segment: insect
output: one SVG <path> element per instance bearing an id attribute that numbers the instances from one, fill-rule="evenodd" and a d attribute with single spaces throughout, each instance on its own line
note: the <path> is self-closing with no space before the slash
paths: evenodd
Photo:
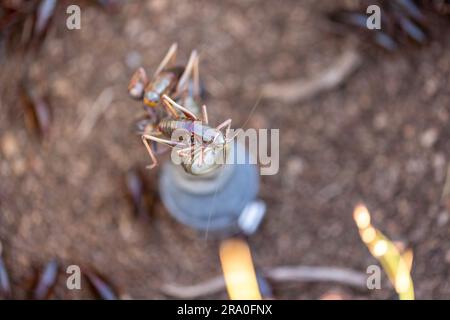
<path id="1" fill-rule="evenodd" d="M 143 103 L 147 108 L 154 109 L 160 105 L 162 96 L 166 94 L 172 96 L 176 99 L 180 98 L 185 99 L 199 94 L 198 69 L 198 55 L 194 49 L 191 54 L 186 67 L 180 66 L 175 66 L 177 47 L 175 42 L 169 49 L 167 53 L 156 70 L 150 81 L 145 70 L 141 67 L 134 73 L 129 83 L 128 90 L 131 97 L 135 99 L 143 99 Z M 192 91 L 192 95 L 189 94 L 190 78 L 194 78 Z M 193 110 L 195 112 L 200 110 Z"/>
<path id="2" fill-rule="evenodd" d="M 181 112 L 183 116 L 178 115 L 172 118 L 163 118 L 156 124 L 147 125 L 141 137 L 153 163 L 148 166 L 149 170 L 153 168 L 158 164 L 155 154 L 148 141 L 159 143 L 167 146 L 171 148 L 176 148 L 176 152 L 182 161 L 182 165 L 186 172 L 195 175 L 200 175 L 208 173 L 225 163 L 229 150 L 228 146 L 235 136 L 227 139 L 231 124 L 231 118 L 225 121 L 216 127 L 210 127 L 208 119 L 207 109 L 204 104 L 202 108 L 202 118 L 200 119 L 192 112 L 174 101 L 166 95 L 163 95 L 162 100 L 168 109 Z M 182 141 L 171 138 L 180 132 L 179 138 L 184 138 Z M 220 131 L 226 127 L 225 134 Z"/>

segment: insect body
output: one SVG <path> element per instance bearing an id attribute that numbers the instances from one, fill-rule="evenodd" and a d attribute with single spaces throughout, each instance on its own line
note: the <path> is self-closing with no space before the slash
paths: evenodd
<path id="1" fill-rule="evenodd" d="M 153 81 L 149 82 L 145 88 L 143 99 L 144 104 L 150 107 L 156 107 L 159 105 L 161 98 L 164 94 L 170 95 L 175 89 L 179 79 L 184 71 L 184 67 L 175 67 L 162 71 L 157 75 Z"/>
<path id="2" fill-rule="evenodd" d="M 201 120 L 189 110 L 174 101 L 164 94 L 162 102 L 182 113 L 185 117 L 180 117 L 163 119 L 152 129 L 143 130 L 142 139 L 152 160 L 152 164 L 148 168 L 154 168 L 158 163 L 151 147 L 148 141 L 161 143 L 172 148 L 177 148 L 177 153 L 180 157 L 185 171 L 194 175 L 201 175 L 209 172 L 225 163 L 229 148 L 227 147 L 233 138 L 227 140 L 227 134 L 230 128 L 231 122 L 231 118 L 225 121 L 217 127 L 209 127 L 206 106 L 202 107 L 202 118 Z M 226 127 L 225 135 L 221 130 Z"/>
<path id="3" fill-rule="evenodd" d="M 149 80 L 144 69 L 140 68 L 135 72 L 130 81 L 128 88 L 129 95 L 136 99 L 143 99 L 145 106 L 152 108 L 158 107 L 161 103 L 161 99 L 163 95 L 167 95 L 172 96 L 176 99 L 181 96 L 185 96 L 186 89 L 189 85 L 192 75 L 198 75 L 198 55 L 194 49 L 191 54 L 186 67 L 178 66 L 174 66 L 176 57 L 177 45 L 173 44 L 155 72 L 152 79 Z"/>
<path id="4" fill-rule="evenodd" d="M 213 130 L 217 135 L 221 132 L 204 124 L 200 121 L 192 120 L 189 119 L 175 120 L 168 118 L 161 120 L 157 126 L 161 133 L 165 135 L 170 136 L 177 130 L 184 130 L 188 132 L 193 138 L 197 136 L 202 138 L 202 141 L 207 142 L 211 142 L 215 138 L 211 133 Z"/>

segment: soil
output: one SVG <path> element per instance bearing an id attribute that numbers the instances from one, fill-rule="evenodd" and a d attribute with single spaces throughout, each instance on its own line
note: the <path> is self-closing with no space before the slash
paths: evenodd
<path id="1" fill-rule="evenodd" d="M 117 13 L 111 14 L 91 6 L 82 6 L 82 30 L 68 30 L 65 26 L 65 11 L 61 9 L 40 52 L 26 68 L 38 89 L 49 94 L 53 119 L 49 134 L 41 142 L 26 127 L 16 85 L 25 67 L 22 54 L 14 55 L 0 65 L 0 238 L 15 297 L 26 298 L 36 269 L 56 256 L 64 267 L 72 264 L 93 265 L 133 298 L 166 299 L 159 289 L 165 283 L 194 284 L 220 274 L 218 240 L 207 239 L 201 234 L 177 223 L 158 200 L 147 222 L 136 219 L 122 190 L 125 171 L 133 167 L 143 168 L 150 162 L 140 139 L 133 131 L 133 123 L 141 113 L 141 104 L 129 98 L 126 90 L 129 78 L 140 64 L 152 73 L 171 44 L 178 41 L 180 61 L 186 61 L 190 50 L 196 48 L 201 54 L 200 72 L 207 91 L 211 123 L 217 123 L 232 117 L 233 127 L 280 128 L 280 169 L 277 175 L 262 177 L 260 196 L 268 205 L 267 216 L 259 231 L 249 239 L 255 264 L 260 268 L 285 265 L 337 266 L 363 271 L 376 261 L 361 241 L 352 217 L 353 206 L 363 200 L 372 212 L 373 224 L 394 240 L 413 250 L 414 258 L 412 273 L 417 298 L 450 299 L 450 213 L 441 200 L 449 160 L 450 64 L 450 38 L 443 35 L 424 48 L 414 48 L 389 54 L 374 50 L 362 50 L 363 65 L 338 88 L 300 103 L 285 104 L 275 100 L 262 100 L 250 116 L 262 84 L 313 75 L 330 65 L 345 51 L 358 44 L 353 38 L 337 38 L 326 31 L 324 12 L 347 1 L 194 1 L 128 1 Z M 397 298 L 392 288 L 359 291 L 342 285 L 323 283 L 293 283 L 274 286 L 275 297 L 282 299 L 316 299 L 333 292 L 354 299 Z M 104 90 L 113 95 L 111 104 L 99 117 L 91 131 L 83 135 L 80 125 Z M 60 276 L 54 294 L 57 299 L 94 298 L 86 285 L 79 291 L 66 289 L 64 276 Z M 146 171 L 147 183 L 156 188 L 158 170 Z M 208 298 L 227 298 L 225 292 Z"/>

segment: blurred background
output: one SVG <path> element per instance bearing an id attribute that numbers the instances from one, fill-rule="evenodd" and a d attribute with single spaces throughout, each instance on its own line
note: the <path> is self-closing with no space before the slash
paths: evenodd
<path id="1" fill-rule="evenodd" d="M 143 66 L 151 75 L 173 42 L 178 42 L 178 60 L 185 63 L 191 50 L 197 49 L 200 55 L 200 75 L 205 88 L 210 121 L 217 124 L 228 118 L 233 118 L 233 128 L 280 128 L 280 170 L 276 176 L 262 176 L 260 196 L 267 204 L 267 215 L 259 231 L 249 239 L 255 266 L 265 268 L 287 265 L 333 266 L 365 271 L 375 260 L 361 241 L 352 216 L 354 205 L 363 200 L 372 212 L 372 222 L 390 238 L 414 252 L 412 274 L 417 298 L 450 298 L 449 268 L 450 262 L 450 216 L 445 186 L 449 158 L 450 58 L 449 17 L 441 1 L 438 9 L 421 5 L 420 34 L 408 27 L 390 36 L 398 45 L 386 49 L 356 27 L 339 29 L 329 13 L 363 8 L 367 1 L 260 0 L 202 1 L 149 0 L 145 1 L 86 1 L 58 2 L 47 25 L 36 31 L 36 7 L 26 5 L 40 1 L 2 1 L 0 75 L 0 239 L 14 298 L 27 298 L 35 275 L 50 259 L 57 258 L 64 270 L 68 265 L 93 266 L 132 298 L 166 299 L 160 288 L 167 283 L 192 284 L 204 281 L 221 273 L 217 239 L 208 238 L 180 224 L 170 217 L 159 200 L 157 186 L 158 170 L 144 170 L 149 160 L 140 138 L 134 132 L 134 123 L 141 113 L 141 104 L 128 98 L 127 83 L 137 67 Z M 336 65 L 345 52 L 355 52 L 359 62 L 337 85 L 299 99 L 260 96 L 264 86 L 299 79 L 311 81 Z M 274 296 L 281 299 L 318 299 L 330 294 L 352 299 L 372 299 L 397 298 L 389 285 L 381 290 L 359 290 L 340 284 L 294 282 L 274 285 Z M 141 168 L 146 183 L 149 208 L 145 217 L 135 215 L 124 190 L 124 177 L 131 168 Z M 94 298 L 88 289 L 70 291 L 65 287 L 66 276 L 59 276 L 52 298 L 63 299 Z M 67 30 L 66 7 L 73 3 L 81 7 L 81 30 Z M 208 298 L 227 298 L 225 290 Z M 36 124 L 36 108 L 41 122 Z"/>

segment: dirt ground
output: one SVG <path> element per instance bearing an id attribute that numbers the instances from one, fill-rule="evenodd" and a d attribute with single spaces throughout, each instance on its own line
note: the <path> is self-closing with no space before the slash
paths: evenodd
<path id="1" fill-rule="evenodd" d="M 94 7 L 82 7 L 82 30 L 66 30 L 64 12 L 60 12 L 40 53 L 29 66 L 30 76 L 39 88 L 49 93 L 53 112 L 51 131 L 42 144 L 27 130 L 17 92 L 17 82 L 25 66 L 19 55 L 0 64 L 0 140 L 2 147 L 0 166 L 0 238 L 16 298 L 24 298 L 35 269 L 56 256 L 64 266 L 72 264 L 93 265 L 134 298 L 165 299 L 160 286 L 167 283 L 195 284 L 221 273 L 217 240 L 208 239 L 176 222 L 158 200 L 148 222 L 137 221 L 121 189 L 124 173 L 133 166 L 144 168 L 149 159 L 139 137 L 133 133 L 133 123 L 141 113 L 141 105 L 127 97 L 127 83 L 135 68 L 141 64 L 152 73 L 172 42 L 178 42 L 181 61 L 186 61 L 190 50 L 197 48 L 201 55 L 200 71 L 207 90 L 211 122 L 218 123 L 229 117 L 233 119 L 233 127 L 240 127 L 248 120 L 246 127 L 280 128 L 280 172 L 276 175 L 262 177 L 260 196 L 268 205 L 267 217 L 258 233 L 249 239 L 255 263 L 260 268 L 287 265 L 338 266 L 364 271 L 368 265 L 376 263 L 360 239 L 352 217 L 354 203 L 363 200 L 372 212 L 374 224 L 389 237 L 413 249 L 414 263 L 412 272 L 417 298 L 450 299 L 450 214 L 441 199 L 449 159 L 450 65 L 450 38 L 443 35 L 427 46 L 392 54 L 364 51 L 362 66 L 339 88 L 299 103 L 287 104 L 272 100 L 262 100 L 249 120 L 250 110 L 258 99 L 261 84 L 312 75 L 332 64 L 342 52 L 355 45 L 354 39 L 340 39 L 324 31 L 323 12 L 344 2 L 306 1 L 176 1 L 129 1 L 115 14 L 109 14 Z M 287 299 L 316 299 L 329 292 L 337 292 L 349 298 L 368 299 L 396 298 L 392 288 L 370 291 L 361 291 L 335 284 L 293 283 L 274 286 L 275 297 Z M 82 124 L 101 93 L 112 93 L 112 103 L 99 117 L 93 129 L 83 135 Z M 86 286 L 80 291 L 67 291 L 64 277 L 60 277 L 54 298 L 92 298 Z M 149 184 L 157 185 L 158 170 L 146 173 Z M 208 298 L 227 298 L 225 292 Z"/>

